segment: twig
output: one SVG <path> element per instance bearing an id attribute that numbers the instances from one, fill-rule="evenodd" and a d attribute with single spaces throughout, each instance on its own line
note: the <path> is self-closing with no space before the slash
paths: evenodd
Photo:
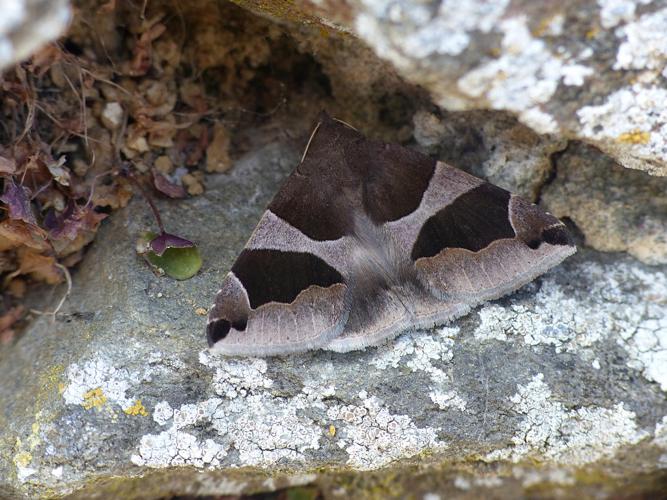
<path id="1" fill-rule="evenodd" d="M 55 319 L 56 315 L 57 315 L 64 304 L 67 298 L 70 294 L 72 289 L 72 283 L 71 276 L 68 269 L 63 265 L 59 263 L 55 263 L 55 266 L 61 270 L 65 276 L 67 285 L 67 289 L 65 293 L 54 310 L 50 312 L 48 311 L 41 311 L 33 309 L 30 310 L 32 313 L 43 316 L 51 316 Z"/>
<path id="2" fill-rule="evenodd" d="M 311 143 L 321 124 L 319 121 L 311 134 L 311 135 L 306 146 L 300 162 L 302 164 L 305 159 Z"/>

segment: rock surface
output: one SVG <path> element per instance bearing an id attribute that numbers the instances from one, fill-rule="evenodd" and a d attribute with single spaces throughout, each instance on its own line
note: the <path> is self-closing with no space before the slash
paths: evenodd
<path id="1" fill-rule="evenodd" d="M 13 63 L 26 58 L 47 43 L 57 38 L 66 28 L 70 19 L 70 9 L 68 0 L 5 0 L 2 5 L 2 14 L 0 18 L 0 70 L 4 69 Z"/>
<path id="2" fill-rule="evenodd" d="M 135 239 L 153 224 L 141 200 L 109 218 L 74 276 L 73 292 L 55 321 L 47 315 L 35 321 L 16 344 L 0 348 L 0 497 L 144 498 L 251 493 L 313 483 L 328 497 L 480 498 L 491 493 L 497 497 L 655 494 L 667 488 L 667 215 L 664 180 L 619 165 L 667 175 L 665 92 L 665 5 L 625 0 L 536 4 L 517 1 L 430 4 L 413 0 L 321 0 L 305 5 L 289 2 L 236 2 L 282 20 L 293 38 L 290 44 L 275 44 L 283 35 L 266 21 L 242 23 L 265 64 L 273 65 L 292 45 L 314 58 L 330 91 L 327 97 L 306 92 L 286 106 L 288 123 L 301 130 L 315 109 L 322 106 L 375 137 L 393 141 L 415 139 L 415 147 L 540 202 L 557 215 L 574 221 L 589 247 L 625 253 L 605 254 L 581 246 L 578 254 L 510 297 L 482 306 L 455 323 L 428 331 L 409 331 L 382 346 L 344 355 L 325 352 L 271 359 L 229 359 L 212 357 L 204 347 L 205 314 L 219 285 L 280 182 L 298 161 L 302 146 L 285 140 L 251 150 L 226 173 L 208 178 L 204 196 L 159 205 L 169 230 L 199 243 L 205 263 L 199 275 L 183 283 L 155 276 L 134 251 Z M 234 75 L 236 60 L 193 44 L 201 68 L 220 65 Z M 210 27 L 197 33 L 219 45 L 233 37 L 210 16 Z M 61 286 L 40 298 L 34 307 L 51 311 L 64 291 Z M 391 70 L 393 64 L 404 78 L 427 88 L 443 112 Z M 252 144 L 253 130 L 241 130 L 235 140 Z M 308 13 L 317 15 L 332 30 L 313 23 Z M 275 118 L 271 138 L 286 125 Z M 592 147 L 568 138 L 596 144 L 616 160 Z M 359 34 L 370 46 L 365 48 L 350 32 Z"/>
<path id="3" fill-rule="evenodd" d="M 542 199 L 548 210 L 558 217 L 569 217 L 586 237 L 586 244 L 603 251 L 624 251 L 649 264 L 667 264 L 667 179 L 652 177 L 643 172 L 628 171 L 594 148 L 573 142 L 563 154 L 557 156 L 555 167 L 557 174 L 554 181 L 543 190 Z"/>
<path id="4" fill-rule="evenodd" d="M 429 91 L 438 105 L 447 110 L 492 109 L 508 111 L 539 133 L 550 133 L 595 144 L 625 166 L 665 176 L 667 171 L 667 3 L 662 0 L 586 0 L 548 3 L 519 0 L 488 1 L 484 0 L 425 2 L 418 0 L 319 0 L 315 2 L 301 2 L 301 6 L 325 23 L 355 33 L 381 57 L 390 62 L 406 80 L 420 85 Z M 282 8 L 287 2 L 258 2 L 254 0 L 236 0 L 239 4 L 286 21 L 291 21 L 297 8 Z"/>
<path id="5" fill-rule="evenodd" d="M 476 495 L 490 487 L 509 496 L 547 488 L 580 488 L 579 480 L 589 473 L 597 492 L 616 487 L 623 478 L 665 467 L 667 455 L 667 266 L 649 267 L 621 254 L 603 254 L 585 249 L 548 274 L 508 298 L 485 305 L 456 323 L 430 331 L 407 332 L 386 345 L 344 355 L 325 352 L 271 359 L 229 359 L 212 357 L 205 348 L 203 309 L 210 304 L 218 285 L 280 182 L 298 160 L 299 150 L 275 143 L 243 158 L 230 173 L 213 177 L 204 196 L 161 207 L 170 229 L 199 243 L 206 264 L 198 276 L 182 283 L 155 276 L 133 251 L 135 237 L 151 224 L 146 209 L 138 202 L 109 220 L 75 277 L 73 292 L 57 322 L 42 317 L 14 346 L 4 349 L 0 363 L 0 427 L 0 497 L 31 498 L 77 493 L 82 498 L 106 497 L 151 498 L 176 494 L 234 494 L 314 482 L 329 495 L 370 495 L 374 484 L 392 484 L 391 493 Z M 368 485 L 351 479 L 350 473 L 380 469 Z M 422 468 L 402 477 L 401 469 L 418 460 Z"/>

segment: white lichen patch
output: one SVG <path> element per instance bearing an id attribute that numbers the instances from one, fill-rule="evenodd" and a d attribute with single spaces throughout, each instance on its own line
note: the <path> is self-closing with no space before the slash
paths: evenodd
<path id="1" fill-rule="evenodd" d="M 410 371 L 411 373 L 420 372 L 427 374 L 431 380 L 431 389 L 429 395 L 434 403 L 441 409 L 455 408 L 461 410 L 465 409 L 466 403 L 451 386 L 451 381 L 447 372 L 434 363 L 441 362 L 448 363 L 452 361 L 453 355 L 452 349 L 455 342 L 454 338 L 459 332 L 459 327 L 442 327 L 434 332 L 417 331 L 413 332 L 407 332 L 375 350 L 369 362 L 373 366 L 381 370 L 392 368 L 399 368 Z"/>
<path id="2" fill-rule="evenodd" d="M 333 391 L 332 387 L 320 394 L 312 389 L 290 398 L 275 397 L 267 391 L 274 383 L 266 376 L 267 366 L 266 360 L 219 358 L 204 350 L 200 355 L 200 363 L 215 370 L 211 387 L 220 397 L 210 398 L 198 403 L 187 403 L 174 410 L 168 402 L 161 402 L 156 405 L 153 418 L 161 425 L 171 424 L 169 429 L 158 434 L 148 434 L 141 438 L 138 453 L 132 457 L 134 464 L 152 467 L 165 467 L 173 465 L 218 466 L 231 449 L 237 450 L 239 455 L 237 466 L 270 466 L 284 460 L 305 461 L 305 451 L 318 449 L 323 427 L 302 415 L 303 410 L 313 406 L 315 402 Z M 187 432 L 197 425 L 206 425 L 216 432 L 216 439 L 198 439 L 193 432 Z"/>
<path id="3" fill-rule="evenodd" d="M 240 461 L 243 465 L 268 466 L 284 460 L 303 462 L 305 460 L 304 451 L 319 449 L 319 441 L 323 434 L 322 427 L 316 424 L 310 419 L 301 414 L 309 405 L 307 397 L 300 395 L 286 400 L 265 394 L 255 394 L 243 399 L 236 399 L 225 405 L 221 405 L 213 416 L 213 426 L 221 435 L 225 435 L 239 452 Z"/>
<path id="4" fill-rule="evenodd" d="M 273 381 L 266 377 L 267 365 L 266 360 L 255 358 L 238 359 L 234 358 L 225 359 L 222 363 L 220 358 L 213 355 L 207 351 L 202 351 L 199 356 L 199 361 L 204 365 L 215 369 L 216 371 L 214 386 L 214 391 L 221 396 L 232 399 L 238 396 L 244 397 L 248 394 L 258 390 L 271 388 Z"/>
<path id="5" fill-rule="evenodd" d="M 612 456 L 619 447 L 636 443 L 648 436 L 646 432 L 638 430 L 635 413 L 626 409 L 623 403 L 618 403 L 611 408 L 591 407 L 583 407 L 576 409 L 567 409 L 564 404 L 552 398 L 552 392 L 544 380 L 543 374 L 539 373 L 527 385 L 518 385 L 518 392 L 510 398 L 512 409 L 523 417 L 518 431 L 512 439 L 514 446 L 509 448 L 497 450 L 487 455 L 488 460 L 508 459 L 517 462 L 529 456 L 534 455 L 557 463 L 577 466 L 592 462 L 602 458 Z"/>
<path id="6" fill-rule="evenodd" d="M 605 328 L 608 322 L 608 316 L 603 312 L 581 315 L 574 314 L 581 303 L 573 297 L 568 297 L 552 280 L 546 280 L 535 296 L 535 301 L 529 305 L 518 304 L 505 307 L 495 304 L 488 305 L 479 311 L 480 325 L 475 329 L 474 336 L 481 341 L 491 339 L 507 341 L 516 337 L 529 345 L 554 345 L 557 352 L 591 346 L 605 335 Z M 556 299 L 562 300 L 555 303 L 550 301 Z"/>
<path id="7" fill-rule="evenodd" d="M 620 89 L 609 95 L 602 105 L 582 107 L 577 113 L 581 126 L 581 133 L 584 137 L 598 141 L 611 141 L 630 149 L 636 157 L 652 157 L 667 158 L 667 109 L 664 105 L 667 100 L 667 90 L 660 87 L 636 83 L 631 86 Z"/>
<path id="8" fill-rule="evenodd" d="M 643 16 L 636 21 L 626 24 L 616 30 L 616 35 L 624 40 L 619 47 L 614 69 L 646 69 L 663 71 L 667 62 L 667 21 L 667 8 Z"/>
<path id="9" fill-rule="evenodd" d="M 577 63 L 572 58 L 565 55 L 554 56 L 543 40 L 534 37 L 530 32 L 526 18 L 522 16 L 503 20 L 498 25 L 503 34 L 500 56 L 494 60 L 479 66 L 458 79 L 458 89 L 472 98 L 485 98 L 495 109 L 503 109 L 519 113 L 520 120 L 540 133 L 553 133 L 558 131 L 556 121 L 549 115 L 540 109 L 540 105 L 547 103 L 553 96 L 560 82 L 572 86 L 581 86 L 587 77 L 593 74 L 593 69 Z"/>
<path id="10" fill-rule="evenodd" d="M 557 283 L 554 275 L 548 274 L 542 278 L 542 285 L 529 305 L 517 304 L 507 307 L 491 304 L 479 310 L 480 325 L 474 331 L 475 337 L 480 340 L 492 339 L 506 341 L 517 338 L 529 345 L 553 345 L 557 352 L 568 351 L 581 353 L 603 339 L 613 338 L 629 353 L 629 366 L 641 371 L 648 380 L 659 383 L 663 390 L 667 390 L 667 316 L 666 312 L 667 294 L 667 276 L 657 269 L 647 273 L 639 265 L 621 264 L 612 269 L 588 262 L 581 267 L 580 274 L 592 285 L 588 288 L 586 297 L 575 296 L 562 289 Z M 623 283 L 631 280 L 638 283 L 636 294 L 627 294 L 622 289 Z M 582 301 L 594 301 L 595 307 L 588 306 Z M 600 369 L 599 360 L 594 364 Z M 587 314 L 579 313 L 585 309 Z"/>
<path id="11" fill-rule="evenodd" d="M 355 27 L 358 34 L 374 47 L 377 53 L 400 66 L 407 66 L 410 60 L 417 60 L 440 55 L 456 56 L 462 53 L 469 45 L 472 31 L 486 33 L 491 31 L 504 13 L 509 1 L 475 0 L 460 3 L 453 0 L 443 0 L 436 9 L 431 5 L 419 2 L 403 3 L 390 0 L 363 0 L 362 11 L 357 15 Z"/>
<path id="12" fill-rule="evenodd" d="M 412 456 L 426 449 L 444 448 L 445 444 L 437 439 L 437 429 L 428 427 L 424 428 L 417 428 L 409 416 L 391 414 L 377 397 L 368 395 L 362 391 L 359 395 L 362 402 L 358 405 L 336 405 L 329 408 L 327 412 L 328 417 L 341 424 L 340 438 L 337 443 L 340 448 L 345 449 L 349 456 L 347 463 L 360 470 L 370 470 L 384 466 L 395 460 Z"/>
<path id="13" fill-rule="evenodd" d="M 203 421 L 210 422 L 211 416 L 223 401 L 218 398 L 210 398 L 198 404 L 186 404 L 173 411 L 168 403 L 159 403 L 154 414 L 154 419 L 165 422 L 172 419 L 172 424 L 170 428 L 156 435 L 151 434 L 141 437 L 138 453 L 131 457 L 132 462 L 139 466 L 160 467 L 179 465 L 192 465 L 197 467 L 216 466 L 220 464 L 220 460 L 227 455 L 226 447 L 211 439 L 199 439 L 194 435 L 183 430 Z"/>
<path id="14" fill-rule="evenodd" d="M 192 465 L 196 467 L 210 466 L 214 467 L 219 465 L 221 460 L 227 453 L 225 448 L 210 438 L 203 441 L 198 440 L 196 436 L 185 432 L 179 431 L 173 427 L 156 435 L 148 435 L 141 438 L 139 454 L 132 455 L 131 460 L 135 465 L 151 467 L 162 467 L 180 465 Z"/>
<path id="15" fill-rule="evenodd" d="M 664 416 L 661 421 L 657 422 L 655 428 L 653 443 L 658 446 L 662 448 L 667 449 L 667 416 Z"/>
<path id="16" fill-rule="evenodd" d="M 459 333 L 459 328 L 442 327 L 433 333 L 421 331 L 407 332 L 376 349 L 368 363 L 381 370 L 400 367 L 415 372 L 423 372 L 428 374 L 434 383 L 446 383 L 450 378 L 442 369 L 435 366 L 434 362 L 439 361 L 450 362 L 453 357 L 452 348 L 454 344 L 454 337 Z"/>
<path id="17" fill-rule="evenodd" d="M 75 363 L 69 366 L 66 373 L 68 383 L 62 395 L 67 404 L 80 405 L 88 409 L 101 406 L 104 402 L 110 402 L 119 405 L 124 409 L 132 406 L 136 400 L 125 396 L 131 385 L 138 384 L 141 380 L 138 374 L 125 369 L 116 369 L 111 360 L 103 356 L 97 356 L 81 365 Z"/>
<path id="18" fill-rule="evenodd" d="M 459 396 L 457 392 L 453 390 L 445 392 L 434 390 L 429 393 L 429 396 L 434 403 L 441 409 L 445 409 L 454 408 L 460 411 L 465 411 L 467 402 Z"/>
<path id="19" fill-rule="evenodd" d="M 622 23 L 626 23 L 634 20 L 637 6 L 641 3 L 647 3 L 646 0 L 636 1 L 638 0 L 598 0 L 598 4 L 600 7 L 600 23 L 604 29 L 608 29 L 613 28 Z"/>
<path id="20" fill-rule="evenodd" d="M 166 425 L 170 419 L 171 420 L 174 415 L 174 411 L 170 404 L 165 401 L 163 401 L 156 404 L 153 413 L 153 420 L 160 425 Z"/>

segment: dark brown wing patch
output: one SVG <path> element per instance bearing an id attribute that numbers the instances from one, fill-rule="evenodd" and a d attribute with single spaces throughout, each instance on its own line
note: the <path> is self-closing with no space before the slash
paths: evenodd
<path id="1" fill-rule="evenodd" d="M 278 250 L 258 249 L 244 249 L 232 268 L 232 272 L 241 282 L 247 293 L 251 309 L 256 309 L 260 306 L 269 302 L 290 303 L 303 291 L 314 284 L 325 288 L 344 281 L 342 275 L 321 259 L 310 253 L 286 252 Z"/>
<path id="2" fill-rule="evenodd" d="M 559 223 L 559 225 L 550 227 L 542 231 L 542 241 L 553 245 L 570 246 L 574 246 L 574 241 L 572 237 L 568 231 L 565 225 Z"/>
<path id="3" fill-rule="evenodd" d="M 511 193 L 487 183 L 485 183 L 458 197 L 454 202 L 440 210 L 426 221 L 420 232 L 412 250 L 412 259 L 416 260 L 423 257 L 433 257 L 446 248 L 462 248 L 476 252 L 486 247 L 494 241 L 505 238 L 515 238 L 515 233 L 510 222 L 508 210 Z"/>
<path id="4" fill-rule="evenodd" d="M 435 161 L 421 154 L 397 145 L 390 145 L 377 141 L 368 141 L 357 131 L 323 115 L 303 161 L 286 181 L 269 206 L 272 212 L 312 239 L 320 241 L 337 239 L 347 234 L 352 234 L 354 229 L 354 213 L 364 211 L 376 225 L 396 220 L 413 212 L 418 206 L 435 170 Z"/>

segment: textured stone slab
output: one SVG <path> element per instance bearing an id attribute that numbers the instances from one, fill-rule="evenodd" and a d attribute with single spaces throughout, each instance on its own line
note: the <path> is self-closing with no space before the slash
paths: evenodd
<path id="1" fill-rule="evenodd" d="M 323 23 L 356 34 L 372 48 L 377 55 L 389 61 L 406 80 L 421 85 L 431 93 L 436 103 L 447 110 L 492 109 L 508 111 L 539 133 L 580 139 L 596 145 L 614 157 L 624 166 L 644 170 L 656 175 L 667 175 L 667 90 L 664 83 L 667 76 L 667 4 L 664 0 L 571 0 L 563 2 L 536 2 L 524 0 L 479 0 L 428 2 L 417 0 L 322 0 L 315 2 L 299 2 L 301 8 L 320 18 Z M 295 14 L 300 9 L 284 2 L 258 2 L 254 0 L 236 0 L 239 4 L 286 21 L 304 22 Z"/>
<path id="2" fill-rule="evenodd" d="M 123 490 L 118 484 L 135 484 L 133 478 L 146 473 L 160 495 L 183 493 L 232 494 L 312 481 L 341 467 L 353 472 L 374 470 L 414 461 L 427 465 L 472 459 L 466 474 L 446 478 L 460 493 L 488 487 L 523 488 L 544 482 L 562 487 L 576 485 L 578 468 L 609 462 L 620 475 L 655 470 L 667 463 L 667 267 L 648 267 L 627 256 L 583 250 L 564 264 L 508 298 L 485 305 L 454 324 L 431 331 L 408 332 L 381 347 L 341 355 L 322 351 L 279 359 L 229 359 L 212 357 L 205 348 L 204 319 L 197 310 L 208 307 L 220 282 L 279 183 L 298 160 L 298 151 L 274 144 L 244 158 L 230 174 L 217 176 L 204 196 L 161 206 L 169 229 L 199 243 L 206 263 L 198 276 L 184 283 L 156 277 L 134 253 L 134 238 L 151 223 L 146 208 L 138 202 L 109 220 L 75 277 L 73 292 L 57 322 L 42 318 L 0 358 L 0 479 L 0 496 L 33 498 L 74 492 L 96 480 L 115 477 L 112 490 L 88 487 L 86 495 L 122 490 L 124 497 L 152 497 L 138 486 Z M 344 487 L 333 481 L 331 492 Z"/>

